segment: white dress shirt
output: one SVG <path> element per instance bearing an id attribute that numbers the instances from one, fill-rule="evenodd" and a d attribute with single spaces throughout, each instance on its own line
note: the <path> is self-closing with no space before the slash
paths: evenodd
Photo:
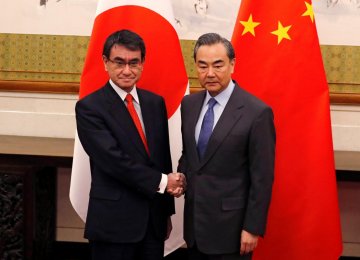
<path id="1" fill-rule="evenodd" d="M 115 84 L 110 78 L 109 82 L 112 87 L 124 102 L 127 107 L 127 103 L 125 100 L 127 94 L 131 94 L 133 98 L 133 102 L 135 109 L 137 113 L 142 126 L 142 128 L 144 131 L 145 137 L 146 135 L 146 131 L 144 126 L 140 103 L 138 95 L 136 90 L 136 86 L 134 86 L 130 92 L 130 93 L 127 92 L 115 85 Z M 167 181 L 168 179 L 166 174 L 162 174 L 162 177 L 159 186 L 158 192 L 163 194 L 165 190 L 167 185 Z"/>
<path id="2" fill-rule="evenodd" d="M 223 112 L 226 105 L 234 89 L 235 85 L 233 81 L 230 81 L 229 85 L 221 92 L 213 98 L 218 102 L 213 106 L 214 114 L 214 122 L 213 129 L 214 129 L 220 117 Z M 196 125 L 195 132 L 195 139 L 197 144 L 198 142 L 199 136 L 203 119 L 206 112 L 208 108 L 208 102 L 211 97 L 211 96 L 207 90 L 206 92 L 206 96 Z"/>

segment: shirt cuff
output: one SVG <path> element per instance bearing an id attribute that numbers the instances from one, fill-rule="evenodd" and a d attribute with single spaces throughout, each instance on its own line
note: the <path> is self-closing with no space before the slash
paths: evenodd
<path id="1" fill-rule="evenodd" d="M 157 192 L 163 194 L 165 191 L 167 184 L 168 180 L 168 176 L 166 174 L 162 174 L 161 183 L 160 181 L 159 187 Z"/>

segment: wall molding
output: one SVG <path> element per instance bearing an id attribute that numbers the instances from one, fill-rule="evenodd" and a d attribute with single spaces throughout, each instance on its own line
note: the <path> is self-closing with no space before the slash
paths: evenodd
<path id="1" fill-rule="evenodd" d="M 26 92 L 41 93 L 64 94 L 78 94 L 80 86 L 80 83 L 76 82 L 55 82 L 33 81 L 11 80 L 0 80 L 0 90 L 10 92 Z M 360 105 L 360 94 L 356 93 L 336 93 L 330 92 L 330 100 L 331 104 L 343 104 Z M 195 83 L 196 79 L 190 77 L 190 92 L 193 93 L 200 91 L 201 87 Z"/>
<path id="2" fill-rule="evenodd" d="M 55 82 L 33 81 L 9 80 L 0 80 L 0 90 L 4 91 L 17 92 L 30 92 L 43 93 L 66 94 L 76 94 L 79 92 L 79 88 L 80 84 L 77 82 Z"/>

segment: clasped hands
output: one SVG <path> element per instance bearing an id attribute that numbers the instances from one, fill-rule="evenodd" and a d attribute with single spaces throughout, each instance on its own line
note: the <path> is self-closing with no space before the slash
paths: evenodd
<path id="1" fill-rule="evenodd" d="M 184 174 L 176 172 L 177 173 L 170 173 L 166 176 L 168 176 L 168 180 L 166 190 L 167 192 L 175 197 L 179 197 L 183 194 L 186 189 L 186 179 Z"/>

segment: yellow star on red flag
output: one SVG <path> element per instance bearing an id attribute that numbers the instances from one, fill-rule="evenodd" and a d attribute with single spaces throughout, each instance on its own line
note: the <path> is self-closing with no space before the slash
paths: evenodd
<path id="1" fill-rule="evenodd" d="M 278 36 L 278 44 L 280 44 L 280 43 L 284 38 L 290 40 L 291 40 L 290 36 L 289 36 L 288 32 L 291 27 L 291 25 L 285 27 L 280 23 L 282 22 L 278 21 L 278 29 L 275 31 L 274 31 L 270 33 Z"/>
<path id="2" fill-rule="evenodd" d="M 312 4 L 309 4 L 309 3 L 305 1 L 305 3 L 307 10 L 301 15 L 304 16 L 308 16 L 310 17 L 312 22 L 314 21 L 314 13 Z"/>
<path id="3" fill-rule="evenodd" d="M 252 14 L 250 14 L 249 19 L 246 21 L 240 21 L 240 22 L 244 27 L 244 31 L 243 29 L 242 35 L 243 35 L 249 32 L 250 33 L 254 36 L 255 36 L 255 26 L 256 28 L 259 24 L 260 26 L 260 22 L 254 22 L 252 16 Z"/>

